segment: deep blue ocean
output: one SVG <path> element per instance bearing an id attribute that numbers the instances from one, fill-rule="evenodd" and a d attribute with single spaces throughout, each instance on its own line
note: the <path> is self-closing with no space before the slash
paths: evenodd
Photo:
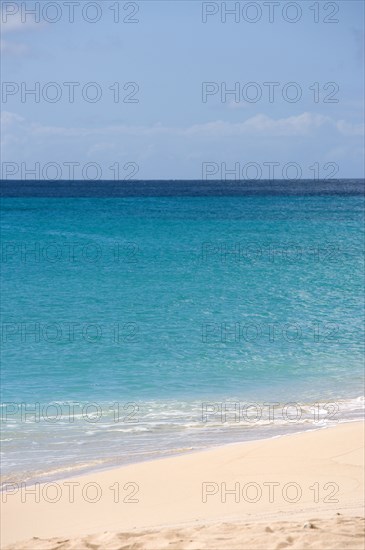
<path id="1" fill-rule="evenodd" d="M 31 182 L 3 181 L 1 205 L 1 321 L 2 461 L 4 478 L 41 480 L 231 442 L 268 437 L 355 419 L 362 415 L 364 384 L 364 182 L 357 179 L 327 182 Z M 274 420 L 269 413 L 274 402 L 277 413 Z"/>

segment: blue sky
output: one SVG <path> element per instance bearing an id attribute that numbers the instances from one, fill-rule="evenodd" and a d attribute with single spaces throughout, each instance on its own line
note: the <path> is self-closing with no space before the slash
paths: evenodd
<path id="1" fill-rule="evenodd" d="M 119 164 L 121 180 L 133 172 L 138 179 L 199 179 L 207 174 L 201 170 L 208 163 L 214 179 L 224 177 L 224 168 L 252 177 L 269 177 L 268 163 L 275 163 L 275 177 L 280 178 L 286 165 L 293 163 L 297 166 L 284 173 L 294 177 L 301 171 L 301 177 L 329 176 L 337 165 L 336 177 L 363 177 L 363 81 L 364 4 L 360 1 L 320 2 L 276 2 L 274 20 L 270 22 L 267 2 L 232 2 L 226 2 L 227 9 L 239 4 L 238 23 L 231 14 L 222 23 L 223 2 L 161 1 L 119 2 L 121 21 L 113 21 L 115 1 L 75 2 L 75 21 L 71 24 L 66 3 L 58 0 L 60 19 L 52 24 L 44 19 L 55 17 L 51 7 L 38 23 L 15 2 L 2 2 L 2 147 L 3 177 L 25 177 L 25 172 L 39 162 L 41 177 L 53 177 L 53 168 L 42 170 L 49 163 L 58 163 L 64 180 L 70 175 L 67 163 L 76 162 L 74 176 L 82 180 L 82 168 L 90 162 L 100 165 L 97 178 L 113 179 L 115 173 L 110 167 Z M 116 102 L 110 86 L 118 82 L 121 99 L 135 91 L 133 103 Z M 31 95 L 22 97 L 21 90 L 33 88 L 38 81 L 41 93 L 37 103 Z M 81 8 L 91 4 L 86 14 L 92 20 L 98 7 L 100 19 L 93 23 L 84 20 Z M 99 90 L 101 99 L 90 103 L 82 96 L 82 89 L 91 95 Z M 64 82 L 76 82 L 74 103 L 69 102 L 69 89 Z M 211 83 L 209 89 L 216 92 L 202 101 L 203 82 Z M 240 96 L 228 95 L 222 102 L 222 89 L 237 89 Z M 302 96 L 294 103 L 282 97 L 287 91 L 290 100 L 299 89 Z M 42 92 L 52 99 L 54 93 L 61 93 L 59 101 L 53 103 L 43 98 Z M 301 11 L 298 21 L 291 23 L 284 18 L 295 18 L 296 5 Z M 275 82 L 273 102 L 269 100 L 269 82 Z M 202 10 L 218 12 L 209 16 L 202 22 Z M 129 15 L 139 21 L 131 24 L 121 20 Z M 259 90 L 262 95 L 256 102 L 248 101 Z M 325 19 L 338 19 L 338 23 L 325 23 Z M 255 9 L 258 20 L 254 23 L 246 21 L 255 17 Z M 36 2 L 26 2 L 28 8 L 35 7 Z M 49 82 L 56 82 L 56 87 L 46 87 Z M 129 162 L 139 169 L 131 171 Z M 91 81 L 98 86 L 85 87 Z M 92 167 L 87 177 L 94 177 Z"/>

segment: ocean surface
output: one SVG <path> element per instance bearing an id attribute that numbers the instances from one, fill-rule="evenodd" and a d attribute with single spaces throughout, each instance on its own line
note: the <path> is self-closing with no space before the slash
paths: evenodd
<path id="1" fill-rule="evenodd" d="M 326 182 L 97 182 L 3 182 L 1 205 L 1 327 L 2 479 L 38 481 L 222 444 L 275 436 L 361 418 L 363 413 L 364 363 L 364 182 L 357 179 Z"/>

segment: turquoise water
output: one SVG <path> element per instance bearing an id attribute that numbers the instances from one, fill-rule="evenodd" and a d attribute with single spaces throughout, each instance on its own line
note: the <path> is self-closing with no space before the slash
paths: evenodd
<path id="1" fill-rule="evenodd" d="M 84 198 L 2 198 L 2 351 L 3 469 L 6 478 L 42 479 L 75 471 L 118 464 L 221 443 L 271 436 L 314 426 L 312 410 L 320 402 L 320 426 L 336 420 L 351 420 L 361 413 L 363 386 L 363 362 L 364 200 L 362 196 L 259 196 Z M 263 403 L 301 403 L 304 415 L 296 423 L 281 416 L 272 423 Z M 237 416 L 237 403 L 260 403 L 264 414 L 257 421 Z M 203 418 L 207 402 L 216 404 L 216 411 Z M 222 420 L 219 403 L 225 403 L 229 416 Z M 325 402 L 336 403 L 333 410 Z"/>

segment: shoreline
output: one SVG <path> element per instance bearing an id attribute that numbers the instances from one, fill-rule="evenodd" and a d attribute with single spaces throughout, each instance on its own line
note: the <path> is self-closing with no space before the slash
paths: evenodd
<path id="1" fill-rule="evenodd" d="M 7 502 L 3 503 L 3 546 L 35 537 L 41 538 L 95 536 L 106 531 L 110 533 L 149 530 L 164 526 L 200 525 L 207 526 L 220 522 L 233 521 L 254 523 L 260 521 L 282 522 L 300 515 L 321 518 L 338 512 L 352 516 L 363 516 L 363 453 L 364 421 L 350 421 L 340 423 L 334 427 L 312 429 L 293 434 L 254 441 L 232 443 L 204 450 L 121 466 L 92 474 L 67 477 L 57 483 L 40 483 L 41 492 L 48 484 L 49 495 L 40 494 L 40 502 L 35 502 L 34 490 L 28 494 L 20 489 L 7 497 Z M 300 488 L 300 498 L 295 503 L 292 496 L 281 492 L 291 482 Z M 262 494 L 259 500 L 253 501 L 254 492 L 243 498 L 243 489 L 251 483 L 250 491 L 258 487 Z M 276 501 L 271 502 L 267 493 L 270 484 L 279 489 Z M 94 497 L 93 491 L 100 487 L 100 500 L 90 502 Z M 60 499 L 54 502 L 56 485 L 61 491 Z M 70 503 L 70 485 L 74 486 L 74 501 Z M 90 491 L 89 495 L 79 493 L 86 485 Z M 225 483 L 227 493 L 224 501 L 222 490 Z M 241 485 L 237 503 L 237 483 Z M 318 489 L 318 502 L 312 501 Z M 17 548 L 32 548 L 24 543 Z M 18 525 L 21 514 L 22 526 Z M 337 499 L 330 495 L 339 494 Z"/>
<path id="2" fill-rule="evenodd" d="M 42 484 L 55 482 L 76 477 L 87 476 L 95 474 L 146 463 L 150 463 L 175 457 L 184 456 L 212 451 L 217 449 L 246 444 L 289 437 L 303 433 L 312 432 L 334 428 L 339 425 L 359 422 L 363 422 L 361 418 L 339 420 L 330 425 L 323 425 L 315 427 L 306 427 L 302 424 L 302 428 L 292 432 L 281 433 L 274 435 L 266 435 L 260 438 L 250 439 L 244 441 L 240 440 L 222 443 L 213 444 L 203 448 L 194 448 L 181 450 L 177 449 L 166 450 L 163 455 L 159 455 L 153 458 L 148 458 L 129 461 L 125 463 L 117 465 L 102 465 L 99 467 L 90 467 L 90 469 L 81 465 L 79 470 L 72 466 L 66 467 L 56 476 L 46 473 L 44 478 L 40 479 L 35 479 L 30 478 L 26 480 L 27 486 L 33 486 L 36 484 Z M 14 482 L 14 477 L 6 480 L 0 479 L 0 495 L 3 491 L 3 485 Z"/>
<path id="3" fill-rule="evenodd" d="M 281 425 L 274 422 L 256 425 L 247 423 L 222 423 L 223 430 L 218 433 L 213 433 L 217 426 L 211 426 L 214 441 L 210 440 L 205 442 L 204 438 L 209 430 L 203 432 L 202 440 L 203 446 L 194 446 L 194 441 L 188 440 L 184 447 L 170 447 L 155 451 L 156 447 L 144 447 L 140 454 L 133 453 L 127 457 L 123 457 L 124 462 L 117 462 L 118 455 L 104 456 L 94 462 L 93 457 L 85 457 L 85 462 L 80 464 L 71 463 L 64 465 L 60 464 L 53 469 L 33 472 L 25 470 L 17 472 L 5 473 L 0 480 L 0 494 L 2 490 L 2 484 L 26 479 L 27 484 L 45 483 L 60 480 L 71 477 L 87 475 L 141 463 L 150 462 L 167 458 L 201 452 L 222 447 L 284 437 L 306 432 L 330 428 L 342 424 L 357 422 L 364 420 L 364 395 L 354 397 L 340 398 L 342 402 L 359 403 L 354 410 L 348 410 L 349 416 L 344 416 L 340 419 L 329 419 L 323 418 L 317 421 L 305 421 L 295 422 L 287 421 L 286 425 Z M 237 429 L 234 440 L 222 440 L 222 434 L 226 437 L 228 432 L 234 433 Z M 251 435 L 251 430 L 255 430 L 253 438 L 243 439 L 244 436 Z M 310 403 L 297 403 L 302 407 L 310 408 Z M 102 432 L 103 425 L 97 426 Z M 351 416 L 351 412 L 356 412 L 355 416 Z M 99 435 L 95 431 L 95 439 Z M 277 432 L 272 435 L 271 430 Z"/>

